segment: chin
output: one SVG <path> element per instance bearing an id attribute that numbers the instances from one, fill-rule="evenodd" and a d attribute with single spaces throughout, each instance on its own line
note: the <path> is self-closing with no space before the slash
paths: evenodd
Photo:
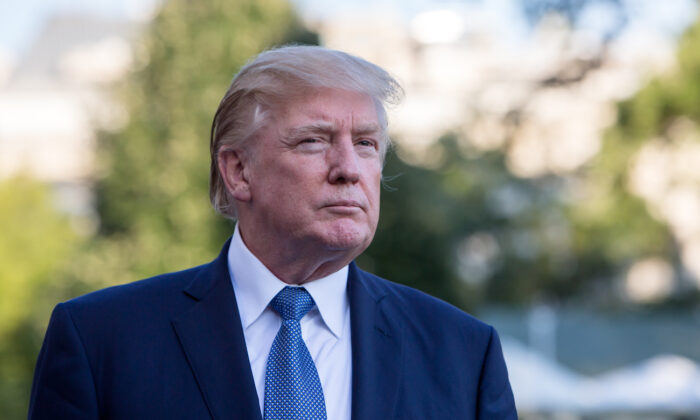
<path id="1" fill-rule="evenodd" d="M 335 229 L 325 235 L 324 241 L 329 249 L 341 251 L 354 251 L 359 255 L 370 243 L 373 235 L 365 229 L 359 229 L 356 227 L 349 229 L 345 228 Z"/>

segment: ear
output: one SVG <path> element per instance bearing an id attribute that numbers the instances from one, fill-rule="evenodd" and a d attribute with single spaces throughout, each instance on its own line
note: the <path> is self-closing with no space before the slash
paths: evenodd
<path id="1" fill-rule="evenodd" d="M 217 160 L 219 171 L 228 191 L 235 200 L 245 202 L 250 201 L 252 197 L 251 192 L 248 175 L 247 166 L 249 162 L 248 155 L 245 151 L 231 147 L 223 147 L 218 154 Z"/>

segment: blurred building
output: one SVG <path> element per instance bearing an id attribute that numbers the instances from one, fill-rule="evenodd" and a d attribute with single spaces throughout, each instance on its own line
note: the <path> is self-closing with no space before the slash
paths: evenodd
<path id="1" fill-rule="evenodd" d="M 133 62 L 133 40 L 141 25 L 130 21 L 110 20 L 89 16 L 60 16 L 48 20 L 24 55 L 12 68 L 0 59 L 0 177 L 5 178 L 20 174 L 24 174 L 48 183 L 56 194 L 58 207 L 73 215 L 89 215 L 92 211 L 90 186 L 96 172 L 95 153 L 95 130 L 119 127 L 126 115 L 109 96 L 110 84 L 123 78 Z"/>

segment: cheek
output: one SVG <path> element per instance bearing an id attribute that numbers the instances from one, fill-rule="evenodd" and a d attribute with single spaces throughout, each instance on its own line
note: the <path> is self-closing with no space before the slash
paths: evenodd
<path id="1" fill-rule="evenodd" d="M 380 198 L 380 192 L 381 190 L 380 185 L 380 181 L 377 181 L 376 184 L 373 184 L 370 189 L 370 195 L 369 199 L 374 203 L 375 208 L 379 208 Z"/>
<path id="2" fill-rule="evenodd" d="M 379 202 L 381 187 L 381 167 L 371 166 L 366 173 L 370 174 L 367 178 L 368 185 L 367 186 L 367 190 L 368 198 L 378 206 Z"/>
<path id="3" fill-rule="evenodd" d="M 316 174 L 311 166 L 301 163 L 297 163 L 297 167 L 293 168 L 285 167 L 278 167 L 272 177 L 268 179 L 268 183 L 271 184 L 267 194 L 271 205 L 278 207 L 284 207 L 298 210 L 305 207 L 312 205 L 318 201 L 319 193 L 322 189 L 318 179 L 323 177 Z"/>

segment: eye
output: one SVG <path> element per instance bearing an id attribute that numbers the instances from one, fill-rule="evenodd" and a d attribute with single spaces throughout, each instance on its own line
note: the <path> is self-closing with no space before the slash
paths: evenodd
<path id="1" fill-rule="evenodd" d="M 366 148 L 378 149 L 378 145 L 376 141 L 369 139 L 361 139 L 356 142 L 356 145 Z"/>
<path id="2" fill-rule="evenodd" d="M 379 144 L 376 140 L 369 138 L 364 138 L 362 139 L 358 139 L 355 143 L 355 145 L 358 155 L 364 157 L 369 158 L 373 158 L 378 156 L 379 150 Z"/>
<path id="3" fill-rule="evenodd" d="M 302 138 L 304 139 L 299 140 L 296 147 L 300 151 L 308 153 L 312 153 L 322 151 L 327 143 L 323 138 L 315 137 Z"/>

